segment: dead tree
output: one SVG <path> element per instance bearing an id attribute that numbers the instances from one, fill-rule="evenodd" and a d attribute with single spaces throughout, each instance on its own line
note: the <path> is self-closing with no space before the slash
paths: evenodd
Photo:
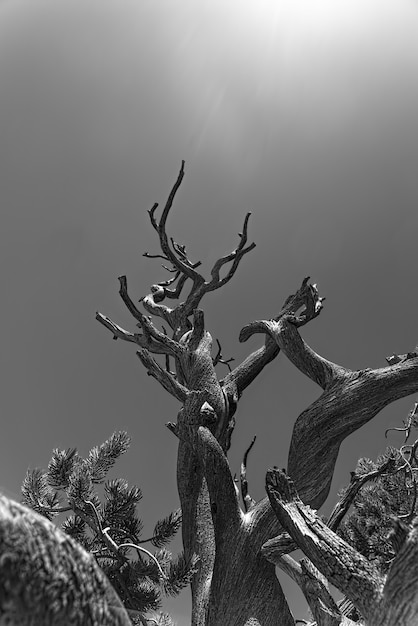
<path id="1" fill-rule="evenodd" d="M 248 241 L 248 213 L 236 249 L 216 261 L 207 280 L 197 270 L 201 262 L 191 262 L 184 247 L 168 237 L 166 223 L 177 191 L 184 177 L 184 162 L 159 220 L 156 216 L 158 204 L 149 211 L 151 223 L 157 233 L 161 252 L 143 256 L 161 258 L 172 277 L 151 287 L 150 293 L 141 299 L 145 312 L 140 311 L 129 295 L 126 276 L 119 277 L 121 298 L 138 324 L 135 333 L 126 330 L 99 312 L 96 319 L 112 332 L 112 337 L 136 344 L 138 357 L 147 370 L 181 405 L 176 421 L 166 424 L 178 439 L 177 481 L 183 520 L 182 531 L 186 560 L 200 559 L 192 583 L 192 626 L 296 626 L 275 572 L 277 564 L 295 580 L 306 596 L 317 626 L 350 626 L 355 623 L 370 626 L 412 626 L 418 623 L 418 601 L 417 532 L 413 517 L 394 521 L 393 542 L 397 553 L 385 576 L 334 532 L 361 481 L 355 481 L 326 524 L 315 513 L 327 497 L 339 449 L 345 438 L 377 415 L 387 404 L 418 391 L 418 352 L 389 356 L 387 367 L 354 371 L 320 357 L 303 341 L 299 329 L 319 315 L 324 304 L 315 285 L 306 278 L 295 294 L 289 296 L 273 318 L 245 325 L 239 336 L 242 343 L 255 333 L 263 334 L 263 344 L 232 370 L 229 359 L 223 359 L 219 343 L 217 353 L 212 356 L 212 337 L 205 327 L 203 311 L 198 308 L 204 295 L 223 286 L 233 277 L 243 257 L 256 246 Z M 0 624 L 81 624 L 89 626 L 132 622 L 112 587 L 90 555 L 47 520 L 2 496 L 0 500 Z M 226 460 L 236 421 L 238 403 L 246 388 L 280 352 L 324 391 L 297 419 L 293 430 L 286 473 L 270 469 L 266 479 L 267 496 L 255 503 L 248 491 L 245 454 L 240 477 L 241 495 Z M 357 613 L 355 618 L 344 604 L 337 605 L 327 589 L 328 581 L 341 590 Z M 289 555 L 298 546 L 307 557 L 299 563 Z M 225 363 L 230 371 L 221 379 L 215 370 L 218 363 Z M 410 448 L 415 456 L 418 443 Z"/>
<path id="2" fill-rule="evenodd" d="M 318 509 L 327 498 L 340 446 L 345 438 L 370 420 L 389 403 L 418 390 L 418 356 L 415 352 L 388 359 L 389 366 L 377 369 L 352 370 L 331 362 L 314 352 L 301 337 L 300 329 L 321 313 L 323 302 L 315 285 L 305 278 L 296 293 L 288 297 L 273 319 L 252 322 L 242 329 L 239 338 L 242 343 L 255 333 L 263 334 L 263 344 L 221 379 L 214 368 L 222 358 L 220 351 L 212 357 L 212 337 L 205 327 L 203 311 L 199 307 L 204 295 L 224 286 L 234 275 L 242 258 L 256 246 L 248 241 L 248 213 L 235 250 L 216 261 L 207 280 L 197 269 L 201 263 L 189 260 L 185 246 L 177 243 L 167 235 L 167 219 L 184 175 L 184 162 L 159 219 L 156 203 L 149 212 L 151 223 L 158 235 L 161 252 L 143 256 L 162 259 L 172 278 L 151 286 L 150 293 L 141 299 L 146 313 L 141 312 L 128 294 L 126 276 L 119 277 L 121 298 L 136 321 L 138 330 L 134 333 L 124 329 L 104 315 L 97 313 L 97 320 L 111 331 L 114 338 L 138 345 L 138 356 L 147 370 L 181 405 L 176 422 L 166 425 L 178 438 L 177 482 L 183 517 L 183 542 L 187 557 L 196 554 L 199 558 L 199 568 L 192 582 L 192 626 L 278 626 L 294 626 L 295 622 L 275 573 L 274 563 L 278 562 L 299 581 L 308 598 L 318 624 L 347 624 L 351 621 L 344 617 L 330 596 L 320 572 L 329 580 L 329 572 L 311 552 L 307 551 L 308 561 L 296 572 L 282 556 L 297 544 L 306 549 L 302 537 L 307 529 L 296 531 L 277 510 L 281 485 L 259 502 L 252 501 L 248 494 L 244 472 L 241 506 L 227 460 L 239 402 L 244 390 L 281 351 L 297 368 L 321 387 L 324 393 L 296 419 L 289 451 L 287 471 L 303 505 Z M 379 619 L 366 615 L 363 602 L 353 593 L 351 597 L 372 625 Z M 416 622 L 397 620 L 394 607 L 391 623 L 411 624 Z M 365 574 L 374 580 L 375 573 L 366 567 Z M 162 364 L 152 355 L 163 355 Z M 395 605 L 400 596 L 391 596 Z M 163 322 L 163 330 L 159 329 L 157 322 Z M 377 579 L 372 583 L 378 586 L 382 582 Z"/>

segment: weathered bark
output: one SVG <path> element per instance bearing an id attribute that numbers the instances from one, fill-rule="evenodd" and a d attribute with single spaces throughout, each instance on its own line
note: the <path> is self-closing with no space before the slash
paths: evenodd
<path id="1" fill-rule="evenodd" d="M 293 482 L 284 471 L 275 469 L 267 471 L 266 482 L 266 489 L 273 509 L 279 521 L 318 570 L 324 575 L 326 579 L 346 595 L 359 610 L 364 618 L 366 626 L 415 626 L 418 622 L 418 534 L 416 526 L 410 526 L 397 522 L 394 531 L 398 536 L 399 550 L 395 557 L 387 575 L 383 576 L 370 562 L 338 536 L 317 516 L 316 512 L 302 502 L 297 493 Z"/>
<path id="2" fill-rule="evenodd" d="M 82 626 L 131 626 L 131 621 L 119 598 L 93 556 L 84 551 L 80 545 L 45 518 L 0 494 L 0 623 L 19 626 L 55 626 L 71 624 Z"/>

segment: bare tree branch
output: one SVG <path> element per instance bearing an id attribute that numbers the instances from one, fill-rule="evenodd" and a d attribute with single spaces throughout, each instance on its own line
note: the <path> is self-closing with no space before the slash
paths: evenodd
<path id="1" fill-rule="evenodd" d="M 299 290 L 287 299 L 279 315 L 273 320 L 257 321 L 247 325 L 241 330 L 239 338 L 241 342 L 246 341 L 255 333 L 267 333 L 285 353 L 294 365 L 323 388 L 329 384 L 330 380 L 342 374 L 344 370 L 315 353 L 301 338 L 297 328 L 304 325 L 319 315 L 322 309 L 324 299 L 319 296 L 316 286 L 309 284 L 309 276 L 303 280 Z M 302 313 L 298 317 L 297 312 L 304 305 Z"/>
<path id="2" fill-rule="evenodd" d="M 266 489 L 272 507 L 280 522 L 311 561 L 326 578 L 349 598 L 366 618 L 371 614 L 371 609 L 379 600 L 383 579 L 379 572 L 369 561 L 341 539 L 326 526 L 309 506 L 304 505 L 298 496 L 293 484 L 284 471 L 275 469 L 267 471 L 266 482 Z"/>
<path id="3" fill-rule="evenodd" d="M 404 428 L 390 428 L 386 429 L 385 434 L 386 438 L 389 431 L 395 431 L 404 432 L 405 436 L 404 443 L 406 443 L 410 435 L 412 428 L 417 426 L 418 418 L 418 402 L 415 402 L 414 406 L 410 412 L 409 412 L 407 417 L 404 421 Z"/>
<path id="4" fill-rule="evenodd" d="M 316 354 L 300 337 L 297 325 L 308 321 L 312 315 L 317 315 L 321 309 L 322 303 L 316 288 L 312 289 L 305 278 L 299 291 L 287 300 L 283 309 L 287 312 L 279 319 L 256 322 L 241 330 L 241 339 L 245 340 L 255 332 L 267 332 L 292 363 L 324 389 L 324 393 L 299 416 L 295 424 L 289 454 L 288 469 L 303 501 L 318 508 L 324 502 L 328 493 L 340 445 L 345 438 L 375 416 L 388 404 L 418 390 L 418 357 L 408 359 L 386 368 L 353 371 L 331 362 Z M 297 317 L 295 309 L 305 301 L 305 311 Z M 298 319 L 295 325 L 292 320 Z"/>
<path id="5" fill-rule="evenodd" d="M 247 473 L 247 462 L 248 456 L 256 440 L 256 436 L 254 436 L 250 444 L 244 454 L 244 458 L 241 464 L 240 473 L 240 478 L 241 494 L 243 501 L 245 512 L 252 508 L 255 504 L 255 500 L 249 495 L 248 488 L 248 483 L 246 475 Z"/>
<path id="6" fill-rule="evenodd" d="M 309 284 L 309 276 L 303 280 L 301 287 L 297 292 L 287 298 L 279 313 L 273 320 L 263 321 L 257 321 L 247 325 L 241 330 L 239 338 L 241 342 L 247 341 L 254 333 L 266 333 L 265 345 L 251 354 L 221 381 L 227 394 L 240 398 L 243 392 L 259 374 L 278 354 L 281 347 L 277 339 L 277 329 L 281 328 L 280 321 L 285 318 L 291 320 L 292 329 L 296 326 L 300 327 L 317 317 L 322 309 L 324 299 L 319 296 L 316 286 Z M 320 359 L 320 363 L 315 363 L 315 380 L 321 384 L 324 377 L 328 377 L 328 362 L 314 353 L 311 356 L 316 359 Z M 302 341 L 296 330 L 295 337 Z M 297 316 L 297 312 L 303 307 L 302 312 Z"/>
<path id="7" fill-rule="evenodd" d="M 181 402 L 185 402 L 188 392 L 187 388 L 182 385 L 175 379 L 173 375 L 159 365 L 155 359 L 154 360 L 146 349 L 141 349 L 136 352 L 139 358 L 147 370 L 148 374 L 154 377 L 162 386 L 168 392 Z"/>
<path id="8" fill-rule="evenodd" d="M 154 353 L 167 355 L 167 348 L 163 345 L 155 340 L 149 335 L 141 334 L 137 333 L 133 334 L 125 330 L 114 322 L 109 318 L 97 311 L 96 316 L 96 320 L 100 322 L 104 326 L 113 333 L 113 339 L 119 339 L 137 344 L 143 348 L 145 348 Z"/>
<path id="9" fill-rule="evenodd" d="M 138 322 L 144 333 L 146 340 L 149 336 L 164 348 L 166 353 L 176 356 L 182 353 L 182 349 L 178 342 L 174 341 L 165 334 L 157 329 L 148 318 L 139 311 L 129 296 L 127 290 L 127 281 L 126 276 L 119 276 L 120 287 L 119 294 L 130 312 Z"/>
<path id="10" fill-rule="evenodd" d="M 270 362 L 274 360 L 279 353 L 280 349 L 274 340 L 267 335 L 265 345 L 253 352 L 247 357 L 220 381 L 229 398 L 235 398 L 235 403 L 241 397 L 244 391 Z"/>
<path id="11" fill-rule="evenodd" d="M 228 359 L 224 359 L 222 355 L 222 350 L 221 345 L 218 339 L 216 339 L 217 344 L 218 348 L 217 352 L 214 358 L 213 359 L 213 365 L 215 366 L 219 363 L 225 364 L 228 368 L 231 373 L 232 369 L 229 363 L 235 360 L 232 356 Z"/>
<path id="12" fill-rule="evenodd" d="M 248 231 L 248 221 L 251 213 L 247 213 L 244 221 L 243 232 L 239 234 L 240 238 L 240 242 L 236 249 L 227 255 L 217 260 L 213 267 L 211 272 L 212 280 L 205 284 L 205 292 L 214 290 L 220 288 L 232 278 L 243 256 L 255 248 L 256 244 L 252 243 L 246 247 Z M 220 279 L 220 270 L 225 264 L 232 261 L 232 265 L 227 274 L 224 278 Z"/>
<path id="13" fill-rule="evenodd" d="M 166 232 L 166 222 L 176 194 L 180 186 L 184 176 L 184 167 L 185 163 L 183 159 L 177 179 L 169 195 L 160 219 L 158 222 L 155 218 L 155 212 L 158 207 L 158 203 L 155 203 L 152 208 L 148 211 L 150 219 L 152 225 L 159 235 L 160 245 L 165 259 L 171 262 L 173 266 L 183 274 L 194 281 L 198 276 L 185 255 L 176 250 L 177 254 L 171 249 Z"/>
<path id="14" fill-rule="evenodd" d="M 96 312 L 96 320 L 100 322 L 104 326 L 113 333 L 113 339 L 121 339 L 130 342 L 137 343 L 136 336 L 128 331 L 125 330 L 121 327 L 115 323 L 109 318 L 99 312 Z"/>

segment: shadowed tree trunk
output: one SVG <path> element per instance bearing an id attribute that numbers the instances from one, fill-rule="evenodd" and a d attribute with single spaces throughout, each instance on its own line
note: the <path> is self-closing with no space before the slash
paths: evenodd
<path id="1" fill-rule="evenodd" d="M 139 358 L 147 370 L 180 404 L 177 420 L 166 425 L 178 440 L 177 482 L 182 511 L 182 530 L 186 557 L 199 556 L 199 565 L 192 582 L 192 626 L 294 626 L 295 622 L 275 573 L 275 565 L 279 566 L 295 580 L 305 595 L 318 626 L 350 626 L 355 623 L 333 599 L 327 588 L 328 581 L 339 588 L 359 611 L 368 626 L 396 624 L 410 626 L 417 623 L 416 595 L 418 590 L 415 530 L 398 523 L 396 532 L 402 536 L 402 548 L 385 578 L 364 558 L 335 535 L 334 530 L 345 509 L 336 511 L 327 527 L 309 507 L 319 508 L 327 498 L 340 446 L 346 437 L 370 420 L 389 403 L 418 390 L 418 357 L 416 353 L 391 357 L 387 367 L 354 371 L 326 360 L 314 352 L 301 337 L 300 329 L 320 314 L 324 303 L 316 288 L 306 277 L 297 291 L 288 297 L 279 311 L 272 311 L 272 319 L 252 322 L 241 330 L 240 341 L 244 342 L 255 333 L 262 334 L 262 345 L 233 370 L 222 356 L 220 345 L 216 354 L 212 353 L 212 338 L 205 326 L 203 311 L 199 307 L 204 295 L 222 287 L 231 280 L 244 256 L 254 248 L 254 243 L 248 244 L 248 213 L 245 218 L 237 248 L 214 263 L 209 280 L 196 271 L 200 264 L 189 259 L 185 248 L 167 235 L 166 224 L 175 196 L 184 176 L 184 162 L 160 218 L 156 218 L 157 204 L 149 211 L 150 221 L 158 236 L 161 251 L 156 254 L 144 253 L 147 258 L 161 258 L 172 277 L 151 287 L 150 293 L 141 299 L 145 314 L 138 309 L 129 295 L 126 276 L 119 277 L 121 298 L 137 323 L 136 333 L 125 330 L 100 312 L 95 316 L 116 338 L 136 344 Z M 241 494 L 237 490 L 227 459 L 241 395 L 251 383 L 280 352 L 323 389 L 322 395 L 305 410 L 295 422 L 289 452 L 287 474 L 274 470 L 267 473 L 267 496 L 255 503 L 248 492 L 244 461 L 241 473 Z M 298 563 L 288 553 L 300 546 L 307 558 Z M 227 364 L 230 370 L 222 379 L 215 369 L 219 363 Z"/>

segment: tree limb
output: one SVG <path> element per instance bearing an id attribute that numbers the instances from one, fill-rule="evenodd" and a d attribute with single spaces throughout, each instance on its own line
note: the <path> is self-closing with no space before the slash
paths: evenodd
<path id="1" fill-rule="evenodd" d="M 148 374 L 156 379 L 162 386 L 168 392 L 181 402 L 185 402 L 188 392 L 187 388 L 185 387 L 176 380 L 173 375 L 159 365 L 155 359 L 154 360 L 146 349 L 141 349 L 136 352 L 139 358 L 146 369 Z"/>
<path id="2" fill-rule="evenodd" d="M 224 389 L 230 398 L 236 397 L 236 402 L 242 395 L 244 391 L 262 371 L 266 365 L 273 361 L 280 351 L 278 345 L 270 337 L 266 337 L 265 345 L 255 351 L 247 357 L 228 374 L 221 380 Z"/>
<path id="3" fill-rule="evenodd" d="M 303 280 L 301 287 L 295 294 L 288 297 L 278 316 L 272 320 L 261 320 L 250 323 L 241 330 L 239 340 L 243 342 L 256 333 L 267 333 L 285 353 L 291 362 L 324 389 L 332 378 L 336 378 L 340 373 L 339 367 L 315 353 L 302 339 L 297 329 L 310 321 L 319 315 L 323 307 L 322 303 L 324 299 L 319 296 L 316 286 L 309 284 L 309 276 Z M 304 305 L 302 313 L 298 317 L 297 312 Z"/>
<path id="4" fill-rule="evenodd" d="M 248 221 L 251 213 L 247 213 L 244 222 L 242 233 L 239 233 L 240 238 L 240 242 L 235 250 L 216 261 L 211 271 L 212 280 L 206 283 L 205 284 L 205 292 L 214 290 L 220 288 L 232 278 L 243 256 L 255 248 L 256 244 L 252 243 L 246 247 L 248 231 Z M 225 264 L 232 261 L 232 265 L 227 274 L 224 278 L 220 279 L 220 270 Z"/>
<path id="5" fill-rule="evenodd" d="M 328 493 L 340 445 L 346 437 L 376 416 L 385 406 L 402 397 L 418 391 L 418 358 L 404 363 L 376 370 L 369 369 L 347 372 L 345 376 L 336 380 L 327 387 L 322 395 L 299 416 L 294 426 L 289 453 L 288 470 L 293 479 L 304 502 L 311 504 L 316 508 L 322 505 Z"/>
<path id="6" fill-rule="evenodd" d="M 165 334 L 158 330 L 150 320 L 138 310 L 129 296 L 127 290 L 127 280 L 126 276 L 120 276 L 118 279 L 120 283 L 120 288 L 119 292 L 122 299 L 130 312 L 138 322 L 143 331 L 146 338 L 150 337 L 158 343 L 164 349 L 164 352 L 178 357 L 182 352 L 181 347 L 178 342 L 171 339 Z"/>
<path id="7" fill-rule="evenodd" d="M 264 346 L 253 352 L 240 364 L 233 369 L 221 382 L 229 396 L 235 396 L 239 399 L 244 391 L 265 367 L 269 363 L 277 356 L 280 350 L 280 346 L 277 341 L 275 332 L 270 333 L 269 324 L 275 325 L 278 321 L 287 316 L 298 326 L 304 325 L 321 313 L 323 298 L 319 297 L 318 292 L 315 285 L 309 285 L 309 277 L 304 279 L 301 286 L 296 293 L 288 296 L 276 318 L 267 322 L 254 322 L 246 326 L 241 330 L 239 338 L 241 342 L 247 341 L 253 334 L 261 332 L 266 334 Z M 297 316 L 298 309 L 304 306 L 301 316 Z"/>
<path id="8" fill-rule="evenodd" d="M 158 222 L 155 218 L 155 212 L 158 206 L 157 202 L 149 212 L 151 223 L 159 235 L 160 245 L 163 255 L 152 255 L 145 253 L 148 258 L 160 257 L 168 261 L 173 265 L 173 269 L 165 268 L 176 273 L 174 278 L 153 286 L 152 293 L 144 298 L 144 305 L 152 314 L 161 316 L 168 321 L 174 330 L 177 325 L 184 333 L 186 319 L 195 311 L 205 293 L 220 288 L 233 277 L 243 256 L 255 247 L 254 242 L 246 247 L 248 224 L 250 213 L 246 214 L 242 233 L 240 233 L 240 242 L 236 249 L 216 261 L 211 272 L 212 280 L 206 281 L 195 269 L 201 262 L 191 263 L 186 254 L 185 247 L 178 244 L 170 237 L 171 247 L 166 232 L 166 222 L 176 194 L 184 177 L 184 160 L 182 164 L 177 180 L 170 193 L 161 217 Z M 159 304 L 165 297 L 178 299 L 187 278 L 191 279 L 193 284 L 185 301 L 173 310 L 164 307 Z M 233 263 L 225 277 L 220 278 L 220 269 L 229 262 Z M 178 280 L 177 287 L 173 290 L 167 289 L 168 285 L 173 283 Z"/>
<path id="9" fill-rule="evenodd" d="M 303 501 L 317 508 L 322 505 L 328 494 L 340 445 L 346 437 L 371 419 L 388 404 L 397 399 L 418 391 L 418 357 L 411 357 L 389 367 L 353 371 L 331 362 L 316 354 L 300 337 L 298 327 L 318 315 L 322 307 L 322 301 L 315 286 L 310 286 L 306 278 L 297 293 L 286 301 L 280 316 L 272 320 L 255 322 L 245 327 L 241 332 L 240 339 L 245 341 L 256 332 L 267 333 L 295 366 L 323 388 L 323 394 L 298 417 L 294 426 L 289 453 L 288 470 Z M 305 308 L 299 316 L 295 308 L 305 303 Z"/>
<path id="10" fill-rule="evenodd" d="M 279 313 L 273 320 L 252 322 L 242 329 L 239 338 L 240 342 L 246 341 L 255 333 L 265 333 L 266 337 L 264 346 L 250 354 L 242 363 L 237 366 L 221 381 L 227 393 L 232 396 L 234 393 L 239 399 L 243 392 L 265 367 L 269 363 L 278 355 L 280 348 L 275 330 L 280 320 L 287 317 L 292 320 L 292 325 L 302 326 L 319 315 L 324 298 L 319 297 L 316 286 L 308 283 L 310 277 L 306 277 L 298 291 L 287 298 Z M 302 313 L 298 316 L 298 310 L 304 306 Z"/>
<path id="11" fill-rule="evenodd" d="M 373 608 L 379 600 L 383 579 L 378 570 L 366 559 L 329 529 L 319 518 L 311 508 L 303 503 L 298 496 L 293 483 L 287 476 L 284 471 L 274 469 L 267 472 L 266 481 L 266 489 L 272 507 L 279 521 L 306 555 L 331 584 L 335 586 L 347 596 L 359 609 L 366 619 L 370 616 Z"/>
<path id="12" fill-rule="evenodd" d="M 148 211 L 150 219 L 152 225 L 159 235 L 160 246 L 165 258 L 170 261 L 177 270 L 189 278 L 195 281 L 196 273 L 191 264 L 184 255 L 176 253 L 171 249 L 166 232 L 166 222 L 176 194 L 180 186 L 184 176 L 184 170 L 185 160 L 182 161 L 181 167 L 176 181 L 169 195 L 160 219 L 158 222 L 155 218 L 155 212 L 158 207 L 158 203 L 155 203 L 152 208 Z"/>
<path id="13" fill-rule="evenodd" d="M 104 327 L 111 331 L 113 335 L 113 339 L 119 339 L 134 343 L 154 353 L 161 354 L 167 354 L 167 350 L 165 346 L 153 339 L 150 335 L 146 336 L 138 333 L 133 334 L 125 330 L 114 322 L 111 319 L 99 312 L 96 312 L 96 320 L 100 322 Z"/>
<path id="14" fill-rule="evenodd" d="M 121 327 L 115 323 L 109 318 L 99 312 L 96 312 L 96 320 L 100 322 L 104 326 L 113 333 L 113 339 L 121 339 L 125 341 L 137 343 L 136 336 L 128 331 L 125 330 Z"/>

